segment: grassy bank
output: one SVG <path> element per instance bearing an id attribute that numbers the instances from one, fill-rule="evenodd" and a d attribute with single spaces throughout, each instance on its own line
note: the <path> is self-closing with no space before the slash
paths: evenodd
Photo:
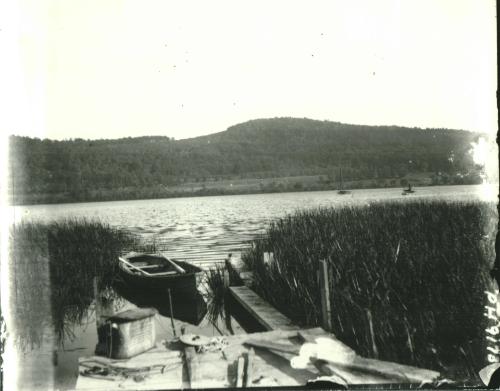
<path id="1" fill-rule="evenodd" d="M 76 220 L 68 220 L 49 224 L 33 223 L 23 223 L 16 225 L 11 229 L 10 252 L 10 275 L 13 281 L 12 308 L 15 313 L 15 331 L 18 343 L 25 349 L 39 345 L 43 336 L 43 328 L 53 327 L 60 343 L 65 336 L 71 336 L 73 325 L 83 320 L 94 298 L 93 287 L 93 278 L 98 276 L 99 288 L 104 291 L 110 288 L 116 275 L 117 257 L 121 250 L 136 246 L 136 239 L 129 234 L 96 221 Z"/>
<path id="2" fill-rule="evenodd" d="M 495 205 L 479 202 L 457 203 L 413 201 L 409 202 L 377 203 L 368 206 L 327 209 L 299 212 L 271 223 L 266 233 L 243 257 L 244 262 L 254 273 L 254 290 L 300 325 L 312 326 L 321 324 L 320 292 L 317 278 L 318 260 L 325 259 L 329 262 L 333 332 L 362 355 L 438 369 L 445 373 L 476 371 L 472 359 L 475 355 L 474 348 L 483 349 L 484 327 L 483 305 L 485 301 L 484 290 L 489 280 L 488 273 L 494 262 L 496 211 Z M 267 265 L 263 264 L 263 252 L 274 252 L 274 261 Z"/>
<path id="3" fill-rule="evenodd" d="M 137 186 L 112 189 L 87 190 L 74 194 L 69 192 L 49 193 L 12 193 L 9 202 L 16 205 L 45 204 L 77 202 L 90 202 L 124 200 L 145 199 L 155 199 L 206 196 L 216 196 L 290 192 L 339 190 L 339 179 L 331 175 L 303 175 L 301 176 L 292 176 L 257 178 L 238 178 L 189 182 L 175 185 Z M 409 174 L 403 177 L 378 178 L 359 180 L 344 180 L 344 187 L 351 189 L 400 188 L 405 187 L 410 183 L 415 186 L 455 185 L 478 184 L 482 182 L 479 176 L 459 177 L 438 176 L 431 173 L 420 173 L 418 174 Z"/>

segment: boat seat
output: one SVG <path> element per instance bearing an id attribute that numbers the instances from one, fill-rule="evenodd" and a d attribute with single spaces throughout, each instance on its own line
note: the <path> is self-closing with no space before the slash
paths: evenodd
<path id="1" fill-rule="evenodd" d="M 136 266 L 136 267 L 141 269 L 158 268 L 162 266 L 156 265 L 150 265 L 146 264 L 144 265 L 140 265 L 140 266 L 136 264 L 133 265 Z"/>
<path id="2" fill-rule="evenodd" d="M 176 271 L 172 271 L 162 272 L 154 273 L 156 272 L 149 273 L 145 271 L 143 272 L 150 276 L 154 276 L 171 275 L 178 274 L 178 272 Z M 127 266 L 128 270 L 136 274 L 140 273 L 140 271 L 138 271 L 144 269 L 144 267 L 139 267 L 135 269 Z M 138 268 L 139 270 L 137 270 Z"/>
<path id="3" fill-rule="evenodd" d="M 151 274 L 152 276 L 156 276 L 169 275 L 178 274 L 178 272 L 174 271 L 170 271 L 168 272 L 152 273 Z"/>

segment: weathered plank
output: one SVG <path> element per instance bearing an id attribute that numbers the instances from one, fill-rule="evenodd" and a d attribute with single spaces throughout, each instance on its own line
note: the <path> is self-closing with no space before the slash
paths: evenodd
<path id="1" fill-rule="evenodd" d="M 246 346 L 247 345 L 260 348 L 265 348 L 271 350 L 275 350 L 281 352 L 292 353 L 298 356 L 300 349 L 300 345 L 295 345 L 280 343 L 269 341 L 263 341 L 250 339 L 245 342 Z"/>
<path id="2" fill-rule="evenodd" d="M 440 373 L 435 371 L 375 359 L 371 359 L 356 355 L 352 363 L 346 364 L 340 364 L 333 362 L 327 360 L 317 360 L 315 364 L 322 374 L 330 376 L 333 375 L 340 376 L 348 384 L 375 384 L 416 383 L 431 382 L 435 380 L 439 377 Z M 302 340 L 305 342 L 315 343 L 316 338 L 328 336 L 329 338 L 336 339 L 335 335 L 324 333 L 323 329 L 317 328 L 316 329 L 302 330 L 298 333 Z M 337 340 L 343 351 L 353 350 L 351 348 Z M 336 358 L 332 357 L 332 361 Z"/>
<path id="3" fill-rule="evenodd" d="M 291 320 L 274 308 L 266 301 L 259 296 L 252 290 L 244 285 L 240 287 L 229 287 L 230 291 L 233 296 L 266 330 L 297 330 L 298 326 L 294 325 Z"/>
<path id="4" fill-rule="evenodd" d="M 341 363 L 336 362 L 336 355 L 328 359 L 316 360 L 312 359 L 315 365 L 322 374 L 329 376 L 337 376 L 344 380 L 347 384 L 366 384 L 429 383 L 435 380 L 440 376 L 439 372 L 375 359 L 371 359 L 356 355 L 354 351 L 346 345 L 341 342 L 333 335 L 324 331 L 320 327 L 315 329 L 303 330 L 298 331 L 298 336 L 305 342 L 315 343 L 317 337 L 324 337 L 334 339 L 339 345 L 338 351 L 352 352 L 354 354 L 353 361 L 348 363 Z M 260 338 L 248 338 L 244 343 L 248 345 L 266 349 L 284 358 L 289 358 L 300 353 L 300 344 L 293 344 L 288 340 L 284 343 L 262 338 L 263 334 Z"/>
<path id="5" fill-rule="evenodd" d="M 323 375 L 330 376 L 337 376 L 344 380 L 347 384 L 353 385 L 366 384 L 412 384 L 431 383 L 436 380 L 440 374 L 434 371 L 388 362 L 356 356 L 353 362 L 348 364 L 340 364 L 324 360 L 318 360 L 312 359 L 317 367 Z"/>
<path id="6" fill-rule="evenodd" d="M 440 373 L 435 371 L 410 366 L 401 364 L 356 356 L 354 363 L 353 368 L 362 371 L 379 375 L 379 376 L 392 379 L 396 382 L 406 382 L 410 383 L 429 382 L 435 380 L 439 377 Z"/>

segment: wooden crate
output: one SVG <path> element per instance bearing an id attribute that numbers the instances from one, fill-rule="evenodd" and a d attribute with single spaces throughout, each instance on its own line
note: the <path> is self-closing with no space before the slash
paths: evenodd
<path id="1" fill-rule="evenodd" d="M 154 317 L 158 311 L 154 309 L 146 308 L 144 309 L 133 309 L 121 312 L 108 318 L 104 324 L 98 331 L 99 337 L 99 343 L 95 354 L 100 354 L 110 358 L 119 359 L 129 358 L 144 352 L 154 347 L 156 340 L 156 332 L 155 328 Z"/>

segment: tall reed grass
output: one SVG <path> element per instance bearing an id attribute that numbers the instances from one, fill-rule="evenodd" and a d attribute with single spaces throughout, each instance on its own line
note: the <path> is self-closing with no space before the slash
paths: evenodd
<path id="1" fill-rule="evenodd" d="M 94 299 L 93 281 L 96 276 L 99 288 L 105 294 L 112 294 L 111 286 L 117 273 L 117 257 L 124 249 L 137 247 L 137 238 L 125 232 L 96 221 L 84 220 L 67 220 L 47 224 L 26 222 L 12 226 L 10 238 L 10 276 L 13 280 L 12 307 L 16 321 L 15 329 L 19 345 L 25 349 L 39 345 L 44 337 L 43 330 L 49 327 L 54 329 L 59 343 L 67 337 L 71 337 L 73 325 L 83 322 Z"/>
<path id="2" fill-rule="evenodd" d="M 489 282 L 488 271 L 493 267 L 497 214 L 495 205 L 481 202 L 452 203 L 437 201 L 375 203 L 367 206 L 320 209 L 298 212 L 271 223 L 267 231 L 243 256 L 243 261 L 254 274 L 254 290 L 298 324 L 312 326 L 321 325 L 320 291 L 317 276 L 318 260 L 325 259 L 329 263 L 333 330 L 336 335 L 362 355 L 443 370 L 469 362 L 474 345 L 482 347 L 484 291 Z M 274 261 L 269 264 L 263 263 L 263 252 L 274 252 Z"/>
<path id="3" fill-rule="evenodd" d="M 216 325 L 219 319 L 220 319 L 226 322 L 225 300 L 227 292 L 227 287 L 224 280 L 224 276 L 226 272 L 226 268 L 220 265 L 215 265 L 215 267 L 210 268 L 205 272 L 206 290 L 205 297 L 207 301 L 208 307 L 207 319 L 213 324 Z"/>

